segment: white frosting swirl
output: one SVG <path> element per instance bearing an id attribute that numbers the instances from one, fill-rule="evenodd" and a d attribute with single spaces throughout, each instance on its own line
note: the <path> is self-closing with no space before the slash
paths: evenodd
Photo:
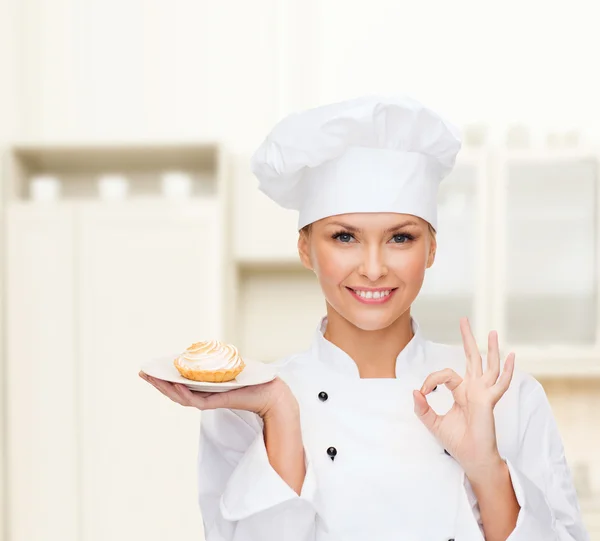
<path id="1" fill-rule="evenodd" d="M 196 370 L 209 370 L 232 369 L 238 366 L 242 360 L 236 347 L 216 340 L 197 342 L 188 347 L 176 360 L 179 365 Z"/>

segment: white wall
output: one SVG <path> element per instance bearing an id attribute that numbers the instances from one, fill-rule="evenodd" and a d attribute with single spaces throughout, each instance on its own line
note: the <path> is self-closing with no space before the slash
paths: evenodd
<path id="1" fill-rule="evenodd" d="M 19 2 L 21 79 L 25 92 L 23 105 L 24 121 L 19 130 L 19 137 L 30 139 L 154 139 L 219 138 L 233 146 L 262 136 L 277 116 L 280 91 L 277 79 L 279 29 L 277 0 L 200 2 L 196 0 L 153 1 L 149 0 L 26 0 Z"/>
<path id="2" fill-rule="evenodd" d="M 14 19 L 15 4 L 13 0 L 0 0 L 0 179 L 5 163 L 5 151 L 7 143 L 16 133 L 17 115 L 16 99 L 17 91 L 16 67 L 17 63 L 16 44 L 16 29 L 13 23 Z M 5 367 L 2 361 L 5 343 L 3 335 L 4 324 L 3 317 L 3 310 L 0 310 L 0 539 L 4 539 L 7 529 L 7 522 L 5 488 L 5 467 L 4 469 L 6 443 L 4 439 L 5 430 L 4 426 L 5 414 L 4 391 L 5 377 Z M 3 187 L 0 180 L 0 230 L 3 234 L 0 238 L 0 263 L 4 258 L 4 216 L 2 211 L 3 197 Z M 4 278 L 0 273 L 0 307 L 4 307 Z"/>
<path id="3" fill-rule="evenodd" d="M 319 38 L 322 46 L 317 76 L 321 90 L 320 100 L 327 101 L 375 90 L 390 92 L 400 90 L 412 93 L 428 103 L 439 107 L 448 114 L 465 122 L 486 119 L 499 127 L 508 122 L 522 120 L 542 127 L 578 123 L 587 125 L 599 135 L 598 123 L 600 112 L 594 102 L 600 90 L 600 81 L 594 68 L 596 52 L 600 49 L 600 36 L 597 31 L 596 3 L 591 0 L 576 0 L 567 3 L 538 0 L 509 0 L 501 2 L 479 2 L 475 0 L 425 1 L 371 0 L 367 3 L 343 0 L 322 0 L 319 4 Z M 577 95 L 576 100 L 566 98 L 573 93 Z"/>
<path id="4" fill-rule="evenodd" d="M 233 150 L 249 152 L 277 118 L 294 109 L 374 91 L 406 91 L 445 111 L 457 121 L 487 120 L 500 129 L 508 122 L 522 120 L 543 127 L 585 125 L 598 135 L 600 114 L 596 104 L 600 81 L 594 69 L 600 38 L 594 26 L 594 1 L 574 0 L 563 6 L 535 0 L 511 0 L 494 6 L 470 0 L 403 2 L 396 0 L 373 0 L 367 3 L 343 0 L 218 0 L 3 0 L 18 14 L 19 80 L 23 120 L 19 127 L 19 137 L 56 139 L 221 137 Z"/>

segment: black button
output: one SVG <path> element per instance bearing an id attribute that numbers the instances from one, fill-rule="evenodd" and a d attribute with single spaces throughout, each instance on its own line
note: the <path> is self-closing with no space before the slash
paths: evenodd
<path id="1" fill-rule="evenodd" d="M 327 450 L 327 454 L 329 455 L 332 461 L 333 461 L 336 455 L 337 455 L 337 450 L 334 448 L 336 447 L 329 447 Z"/>
<path id="2" fill-rule="evenodd" d="M 455 539 L 454 538 L 450 538 L 450 539 L 447 540 L 449 541 L 455 541 Z"/>
<path id="3" fill-rule="evenodd" d="M 322 401 L 326 401 L 328 399 L 328 395 L 326 392 L 322 391 L 318 394 L 318 398 Z"/>

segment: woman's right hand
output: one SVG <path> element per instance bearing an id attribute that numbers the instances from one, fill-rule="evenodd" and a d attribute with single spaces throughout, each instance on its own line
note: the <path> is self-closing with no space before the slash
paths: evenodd
<path id="1" fill-rule="evenodd" d="M 183 406 L 192 407 L 202 410 L 221 408 L 244 410 L 254 412 L 263 418 L 282 408 L 298 408 L 297 402 L 292 392 L 285 382 L 278 377 L 269 382 L 256 385 L 247 386 L 227 391 L 210 393 L 211 392 L 192 391 L 182 384 L 169 382 L 152 377 L 140 370 L 139 376 L 152 385 L 167 397 Z"/>

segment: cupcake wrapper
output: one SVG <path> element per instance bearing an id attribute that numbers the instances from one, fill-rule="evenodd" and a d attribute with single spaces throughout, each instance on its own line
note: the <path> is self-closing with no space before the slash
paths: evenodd
<path id="1" fill-rule="evenodd" d="M 232 369 L 206 370 L 191 369 L 177 364 L 177 359 L 175 359 L 174 364 L 178 371 L 183 377 L 194 381 L 219 383 L 233 380 L 245 368 L 245 364 L 243 360 L 240 360 L 240 364 L 236 367 Z"/>

